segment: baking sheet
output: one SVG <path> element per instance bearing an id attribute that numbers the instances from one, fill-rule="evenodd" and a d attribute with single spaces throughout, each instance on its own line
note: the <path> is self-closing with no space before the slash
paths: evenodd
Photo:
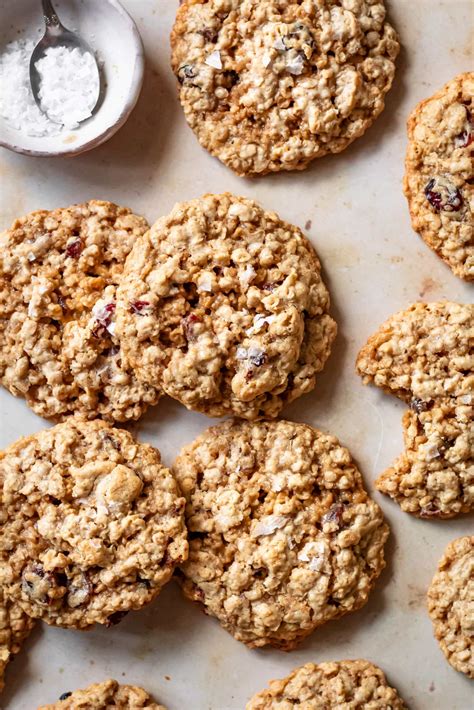
<path id="1" fill-rule="evenodd" d="M 0 149 L 0 229 L 8 227 L 15 217 L 39 208 L 53 208 L 97 197 L 129 205 L 152 221 L 169 211 L 175 201 L 226 190 L 254 198 L 306 230 L 322 261 L 340 331 L 335 348 L 315 391 L 284 410 L 284 416 L 330 431 L 349 447 L 364 474 L 367 487 L 382 506 L 393 532 L 386 549 L 387 566 L 365 608 L 319 629 L 295 651 L 248 650 L 183 597 L 173 582 L 149 608 L 129 615 L 119 626 L 79 633 L 47 627 L 37 629 L 8 671 L 1 708 L 28 710 L 57 699 L 61 693 L 112 677 L 123 682 L 142 685 L 171 710 L 237 710 L 271 678 L 281 677 L 303 662 L 365 657 L 379 664 L 413 710 L 467 710 L 472 707 L 472 682 L 449 667 L 432 635 L 432 627 L 425 608 L 425 592 L 447 542 L 474 529 L 472 516 L 450 521 L 431 522 L 415 520 L 373 489 L 373 479 L 402 451 L 401 418 L 405 405 L 373 388 L 365 388 L 353 371 L 357 350 L 385 318 L 414 301 L 446 299 L 472 301 L 474 289 L 458 280 L 411 230 L 406 202 L 401 190 L 406 139 L 405 120 L 413 106 L 459 72 L 472 68 L 472 3 L 468 0 L 391 0 L 388 4 L 391 19 L 403 42 L 395 84 L 388 98 L 385 111 L 365 136 L 340 155 L 317 160 L 303 173 L 273 175 L 253 180 L 240 179 L 201 149 L 181 113 L 169 64 L 169 34 L 178 2 L 174 0 L 129 0 L 123 3 L 137 21 L 145 43 L 148 66 L 143 94 L 129 122 L 110 142 L 89 154 L 71 160 L 26 158 Z M 212 422 L 206 417 L 188 412 L 176 402 L 165 399 L 133 428 L 138 438 L 158 447 L 169 465 L 179 450 Z M 45 422 L 28 411 L 24 403 L 0 391 L 0 447 L 46 426 Z"/>

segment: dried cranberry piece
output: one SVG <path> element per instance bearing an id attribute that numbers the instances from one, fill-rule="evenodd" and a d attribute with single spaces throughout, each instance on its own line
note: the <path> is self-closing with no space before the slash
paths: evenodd
<path id="1" fill-rule="evenodd" d="M 455 148 L 461 148 L 468 147 L 474 140 L 474 132 L 471 130 L 465 130 L 461 133 L 455 137 Z"/>
<path id="2" fill-rule="evenodd" d="M 194 314 L 190 313 L 182 320 L 183 326 L 184 336 L 188 342 L 193 342 L 196 340 L 196 336 L 194 332 L 194 326 L 198 323 L 202 322 L 202 319 Z"/>
<path id="3" fill-rule="evenodd" d="M 124 611 L 120 612 L 116 612 L 110 615 L 105 623 L 106 627 L 110 627 L 119 624 L 122 620 L 129 612 L 127 611 Z"/>
<path id="4" fill-rule="evenodd" d="M 31 563 L 22 571 L 22 589 L 31 599 L 40 604 L 48 605 L 51 601 L 49 593 L 51 589 L 57 589 L 62 586 L 60 579 L 56 577 L 53 573 L 45 571 L 43 566 L 38 563 Z"/>
<path id="5" fill-rule="evenodd" d="M 267 362 L 267 356 L 264 352 L 260 352 L 262 353 L 254 354 L 249 356 L 249 363 L 254 366 L 256 367 L 260 367 Z"/>
<path id="6" fill-rule="evenodd" d="M 63 311 L 67 310 L 67 307 L 65 302 L 61 295 L 59 295 L 58 298 L 58 304 L 59 304 Z"/>
<path id="7" fill-rule="evenodd" d="M 130 302 L 130 306 L 129 311 L 132 313 L 139 315 L 143 315 L 142 311 L 151 305 L 150 304 L 149 302 L 140 300 L 135 300 L 137 301 Z"/>
<path id="8" fill-rule="evenodd" d="M 84 248 L 84 241 L 79 237 L 68 244 L 66 248 L 66 255 L 71 258 L 79 258 Z"/>
<path id="9" fill-rule="evenodd" d="M 463 204 L 463 198 L 458 188 L 454 186 L 449 186 L 432 177 L 424 188 L 425 196 L 437 213 L 442 210 L 448 212 L 459 211 Z"/>
<path id="10" fill-rule="evenodd" d="M 113 315 L 116 309 L 116 304 L 111 302 L 107 304 L 101 309 L 96 313 L 95 317 L 96 325 L 92 331 L 92 336 L 98 338 L 102 338 L 106 336 L 108 332 L 108 328 L 111 324 Z"/>
<path id="11" fill-rule="evenodd" d="M 442 198 L 440 193 L 433 191 L 432 187 L 433 188 L 435 184 L 435 180 L 433 177 L 427 184 L 424 189 L 425 195 L 427 199 L 436 211 L 440 211 L 442 207 Z"/>
<path id="12" fill-rule="evenodd" d="M 190 64 L 186 64 L 179 67 L 177 76 L 180 83 L 183 84 L 185 80 L 193 79 L 197 76 L 197 72 L 194 66 Z"/>
<path id="13" fill-rule="evenodd" d="M 78 582 L 72 582 L 67 585 L 68 590 L 67 603 L 71 608 L 76 608 L 85 604 L 89 601 L 92 591 L 92 585 L 88 576 L 84 572 Z"/>
<path id="14" fill-rule="evenodd" d="M 198 34 L 200 34 L 205 40 L 209 42 L 214 43 L 216 42 L 218 36 L 218 32 L 216 29 L 212 28 L 208 27 L 210 28 L 205 28 L 202 30 L 198 30 Z"/>
<path id="15" fill-rule="evenodd" d="M 335 503 L 329 510 L 322 518 L 322 522 L 323 524 L 335 522 L 339 527 L 341 523 L 344 507 L 341 503 Z"/>
<path id="16" fill-rule="evenodd" d="M 433 503 L 429 503 L 426 507 L 422 509 L 420 513 L 420 517 L 425 518 L 438 517 L 440 513 L 440 511 L 438 507 Z"/>
<path id="17" fill-rule="evenodd" d="M 223 76 L 227 87 L 230 88 L 236 85 L 240 81 L 240 77 L 238 73 L 234 70 L 227 70 L 223 72 Z"/>
<path id="18" fill-rule="evenodd" d="M 422 400 L 419 398 L 413 398 L 410 403 L 410 408 L 418 414 L 419 414 L 426 411 L 430 408 L 430 403 Z"/>
<path id="19" fill-rule="evenodd" d="M 64 693 L 59 697 L 60 702 L 61 701 L 65 700 L 68 698 L 72 695 L 72 691 L 69 691 Z"/>

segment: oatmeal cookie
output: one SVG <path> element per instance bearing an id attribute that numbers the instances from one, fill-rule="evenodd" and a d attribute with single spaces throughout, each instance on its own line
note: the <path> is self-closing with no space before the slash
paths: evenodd
<path id="1" fill-rule="evenodd" d="M 296 0 L 185 0 L 178 11 L 171 37 L 172 67 L 180 85 L 179 94 L 186 118 L 202 146 L 240 175 L 261 174 L 278 171 L 304 169 L 313 158 L 344 150 L 352 141 L 363 134 L 384 108 L 384 98 L 392 83 L 399 46 L 396 32 L 385 20 L 384 2 L 376 0 L 321 0 L 317 2 Z"/>
<path id="2" fill-rule="evenodd" d="M 203 604 L 207 613 L 216 617 L 224 628 L 250 647 L 271 645 L 289 651 L 321 624 L 362 607 L 385 564 L 383 550 L 389 531 L 379 507 L 366 493 L 361 477 L 348 452 L 337 440 L 306 425 L 283 421 L 255 422 L 227 421 L 209 429 L 183 450 L 173 467 L 186 499 L 186 517 L 190 540 L 190 559 L 180 567 L 178 574 L 185 596 Z"/>
<path id="3" fill-rule="evenodd" d="M 405 451 L 376 482 L 377 488 L 397 501 L 404 510 L 421 517 L 447 518 L 474 510 L 474 305 L 449 302 L 417 303 L 390 318 L 368 341 L 359 354 L 356 367 L 365 384 L 372 383 L 408 403 L 410 408 L 403 417 Z"/>
<path id="4" fill-rule="evenodd" d="M 474 536 L 467 536 L 455 540 L 448 545 L 428 591 L 428 608 L 434 627 L 435 635 L 448 661 L 452 667 L 474 679 Z"/>
<path id="5" fill-rule="evenodd" d="M 148 406 L 158 401 L 159 391 L 155 386 L 139 382 L 125 361 L 114 332 L 115 293 L 125 260 L 135 242 L 148 228 L 146 221 L 129 210 L 107 202 L 93 201 L 54 211 L 37 211 L 15 221 L 10 229 L 0 234 L 0 381 L 13 395 L 25 397 L 30 407 L 41 416 L 57 420 L 76 413 L 89 418 L 102 417 L 108 420 L 124 421 L 138 418 Z"/>
<path id="6" fill-rule="evenodd" d="M 409 118 L 407 127 L 409 140 L 406 158 L 406 171 L 404 181 L 404 191 L 408 200 L 413 229 L 419 233 L 423 239 L 450 267 L 457 276 L 470 281 L 474 280 L 474 236 L 473 221 L 474 201 L 472 146 L 474 139 L 473 97 L 474 91 L 474 73 L 467 73 L 457 76 L 432 97 L 419 103 Z"/>
<path id="7" fill-rule="evenodd" d="M 396 691 L 388 685 L 385 675 L 380 668 L 365 660 L 348 660 L 317 664 L 309 663 L 296 669 L 284 679 L 271 681 L 267 689 L 255 695 L 246 705 L 246 710 L 292 710 L 296 706 L 302 710 L 406 710 L 407 707 Z"/>
<path id="8" fill-rule="evenodd" d="M 261 416 L 275 416 L 285 404 L 314 388 L 316 373 L 323 368 L 336 333 L 336 325 L 328 314 L 329 296 L 320 276 L 320 264 L 313 247 L 298 228 L 284 222 L 274 213 L 265 211 L 255 202 L 228 194 L 210 195 L 176 205 L 170 215 L 159 220 L 150 231 L 138 240 L 127 261 L 117 298 L 117 332 L 126 356 L 144 383 L 159 383 L 165 392 L 189 408 L 214 416 L 229 414 L 251 419 Z"/>
<path id="9" fill-rule="evenodd" d="M 187 539 L 184 523 L 184 500 L 170 471 L 161 464 L 159 452 L 148 445 L 136 442 L 127 431 L 112 428 L 102 421 L 79 421 L 73 418 L 67 422 L 32 436 L 21 439 L 0 454 L 0 477 L 2 484 L 0 514 L 0 581 L 8 598 L 17 602 L 28 615 L 58 626 L 85 629 L 96 623 L 109 625 L 117 622 L 129 610 L 138 609 L 152 600 L 172 575 L 174 566 L 187 558 Z"/>
<path id="10" fill-rule="evenodd" d="M 4 596 L 2 588 L 0 586 L 0 692 L 4 686 L 4 676 L 7 664 L 11 659 L 13 655 L 17 654 L 20 650 L 22 643 L 32 630 L 34 623 L 16 603 L 8 601 Z"/>
<path id="11" fill-rule="evenodd" d="M 38 710 L 109 710 L 113 708 L 119 710 L 135 710 L 135 708 L 147 708 L 151 710 L 166 710 L 165 706 L 155 703 L 148 693 L 140 687 L 120 684 L 114 680 L 108 680 L 101 683 L 93 684 L 85 689 L 72 692 L 65 692 L 56 703 L 39 707 Z"/>

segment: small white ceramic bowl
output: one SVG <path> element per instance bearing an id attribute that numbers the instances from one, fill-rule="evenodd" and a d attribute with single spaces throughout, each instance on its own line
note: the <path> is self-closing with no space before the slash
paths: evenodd
<path id="1" fill-rule="evenodd" d="M 92 117 L 75 130 L 62 132 L 59 136 L 45 137 L 34 137 L 25 135 L 20 131 L 8 125 L 7 121 L 0 115 L 0 146 L 28 155 L 39 156 L 72 156 L 89 150 L 108 140 L 125 122 L 136 104 L 142 87 L 144 75 L 144 54 L 142 41 L 135 23 L 117 0 L 52 0 L 60 18 L 67 28 L 78 32 L 98 54 L 102 69 L 102 77 L 105 89 L 102 102 Z M 0 0 L 0 53 L 10 41 L 22 38 L 39 40 L 44 32 L 43 20 L 40 0 Z"/>

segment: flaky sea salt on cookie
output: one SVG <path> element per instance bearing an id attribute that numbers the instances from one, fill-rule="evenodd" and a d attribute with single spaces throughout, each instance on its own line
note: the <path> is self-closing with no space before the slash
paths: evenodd
<path id="1" fill-rule="evenodd" d="M 127 261 L 118 294 L 117 331 L 122 347 L 138 378 L 151 386 L 157 382 L 166 393 L 189 408 L 214 416 L 231 414 L 250 419 L 262 416 L 275 416 L 286 403 L 311 390 L 329 355 L 336 332 L 336 324 L 328 313 L 329 296 L 320 274 L 320 264 L 315 251 L 300 229 L 281 220 L 275 213 L 266 211 L 256 202 L 228 194 L 210 195 L 176 205 L 169 215 L 160 219 L 136 244 Z"/>
<path id="2" fill-rule="evenodd" d="M 448 545 L 428 591 L 428 610 L 433 623 L 435 635 L 445 656 L 452 667 L 474 679 L 474 536 L 466 536 L 455 540 Z"/>
<path id="3" fill-rule="evenodd" d="M 28 617 L 18 604 L 10 601 L 5 598 L 2 587 L 0 587 L 0 692 L 4 686 L 4 676 L 6 667 L 13 656 L 19 652 L 22 644 L 33 628 L 34 620 Z"/>
<path id="4" fill-rule="evenodd" d="M 473 164 L 472 155 L 474 136 L 473 100 L 474 90 L 474 72 L 458 75 L 433 96 L 419 103 L 408 119 L 408 141 L 404 190 L 408 201 L 413 227 L 430 247 L 446 262 L 457 276 L 470 281 L 474 280 L 474 226 L 473 219 L 474 205 Z"/>
<path id="5" fill-rule="evenodd" d="M 134 710 L 138 708 L 146 708 L 150 710 L 168 710 L 163 706 L 156 703 L 147 692 L 140 687 L 120 684 L 114 680 L 109 680 L 91 685 L 84 689 L 71 692 L 67 691 L 60 697 L 59 701 L 52 704 L 40 706 L 37 710 L 112 710 Z"/>
<path id="6" fill-rule="evenodd" d="M 307 710 L 407 710 L 407 707 L 394 688 L 389 686 L 382 670 L 367 660 L 348 660 L 317 664 L 309 663 L 296 669 L 284 679 L 270 681 L 269 688 L 255 695 L 246 705 L 246 710 L 292 710 L 296 707 Z"/>
<path id="7" fill-rule="evenodd" d="M 187 558 L 187 539 L 183 516 L 184 500 L 170 471 L 162 465 L 158 451 L 150 446 L 136 442 L 127 431 L 112 428 L 100 421 L 84 422 L 71 419 L 65 423 L 18 441 L 0 454 L 0 478 L 2 482 L 0 514 L 0 582 L 8 599 L 15 601 L 28 615 L 58 626 L 83 629 L 98 623 L 109 625 L 117 622 L 128 611 L 140 608 L 154 599 L 172 575 L 174 566 Z"/>
<path id="8" fill-rule="evenodd" d="M 393 316 L 372 336 L 361 350 L 357 360 L 357 369 L 365 383 L 373 383 L 410 404 L 410 410 L 403 417 L 405 451 L 376 482 L 377 488 L 397 501 L 403 510 L 422 517 L 448 518 L 474 509 L 474 305 L 449 302 L 417 303 Z"/>
<path id="9" fill-rule="evenodd" d="M 348 452 L 335 438 L 305 425 L 285 421 L 261 422 L 227 421 L 206 431 L 184 450 L 174 464 L 174 471 L 186 499 L 186 518 L 190 539 L 190 556 L 178 573 L 185 596 L 203 604 L 207 613 L 216 617 L 224 628 L 236 638 L 251 647 L 271 645 L 289 651 L 321 624 L 362 607 L 385 564 L 383 550 L 389 531 L 379 507 L 366 493 L 361 477 Z"/>
<path id="10" fill-rule="evenodd" d="M 112 421 L 125 421 L 138 418 L 148 406 L 157 402 L 160 394 L 155 383 L 145 385 L 139 382 L 125 360 L 115 333 L 115 293 L 125 260 L 135 242 L 148 228 L 146 221 L 126 208 L 107 202 L 92 201 L 52 211 L 38 211 L 16 220 L 11 227 L 0 235 L 0 382 L 14 395 L 23 397 L 38 415 L 57 420 L 73 413 L 89 419 L 99 417 Z"/>
<path id="11" fill-rule="evenodd" d="M 329 153 L 338 153 L 364 133 L 384 108 L 384 98 L 392 83 L 399 46 L 396 33 L 386 21 L 384 3 L 374 0 L 304 0 L 185 0 L 179 9 L 171 36 L 172 66 L 180 85 L 179 94 L 186 118 L 202 146 L 240 175 L 263 174 L 276 171 L 302 169 L 313 159 Z"/>

